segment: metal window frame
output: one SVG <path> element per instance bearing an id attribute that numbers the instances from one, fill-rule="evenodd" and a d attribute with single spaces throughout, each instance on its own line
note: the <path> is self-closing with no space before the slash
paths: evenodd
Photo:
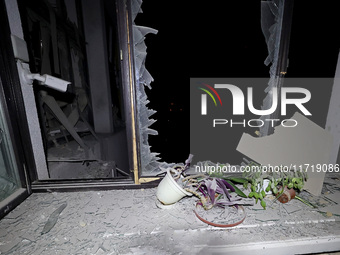
<path id="1" fill-rule="evenodd" d="M 116 1 L 118 20 L 119 45 L 122 55 L 122 79 L 124 91 L 124 99 L 125 115 L 127 127 L 128 149 L 130 171 L 135 184 L 140 184 L 139 178 L 141 174 L 140 172 L 141 166 L 139 149 L 139 143 L 140 139 L 138 135 L 138 123 L 136 118 L 137 114 L 136 90 L 134 56 L 133 37 L 132 30 L 131 7 L 131 0 L 123 1 Z"/>
<path id="2" fill-rule="evenodd" d="M 289 51 L 290 39 L 292 23 L 294 0 L 287 0 L 283 1 L 284 6 L 283 9 L 282 25 L 280 39 L 280 43 L 278 55 L 278 61 L 275 74 L 278 79 L 277 85 L 278 91 L 278 105 L 282 104 L 281 103 L 281 89 L 283 85 L 285 75 L 286 75 L 289 62 L 288 57 Z M 277 119 L 279 115 L 278 110 L 277 110 L 271 114 L 269 118 L 272 119 Z M 267 135 L 270 135 L 274 133 L 274 127 L 270 126 Z"/>
<path id="3" fill-rule="evenodd" d="M 30 182 L 31 179 L 36 177 L 35 165 L 31 139 L 29 133 L 27 118 L 23 100 L 23 96 L 21 92 L 21 86 L 16 65 L 10 35 L 11 35 L 6 6 L 4 0 L 0 0 L 0 32 L 1 36 L 0 45 L 0 102 L 2 103 L 4 110 L 4 119 L 6 120 L 13 149 L 15 162 L 18 172 L 22 188 L 19 189 L 9 197 L 3 201 L 3 204 L 0 209 L 0 218 L 1 218 L 23 201 L 32 193 Z"/>

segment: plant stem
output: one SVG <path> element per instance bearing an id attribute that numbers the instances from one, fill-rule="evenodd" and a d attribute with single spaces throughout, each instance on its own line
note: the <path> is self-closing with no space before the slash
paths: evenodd
<path id="1" fill-rule="evenodd" d="M 206 175 L 202 174 L 196 174 L 198 175 L 193 175 L 185 177 L 182 181 L 184 182 L 184 181 L 197 178 L 202 177 L 202 178 L 206 178 Z"/>
<path id="2" fill-rule="evenodd" d="M 296 194 L 295 198 L 307 205 L 313 208 L 317 208 L 318 207 L 309 202 L 303 199 L 297 195 Z"/>
<path id="3" fill-rule="evenodd" d="M 192 190 L 187 188 L 185 188 L 186 191 L 191 193 L 200 199 L 201 202 L 204 209 L 207 210 L 211 209 L 213 206 L 213 204 L 209 206 L 207 206 L 207 199 L 202 196 L 199 195 L 198 192 Z"/>

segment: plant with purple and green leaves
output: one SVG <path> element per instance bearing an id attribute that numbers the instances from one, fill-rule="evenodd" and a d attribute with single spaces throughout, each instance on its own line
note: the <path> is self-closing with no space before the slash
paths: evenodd
<path id="1" fill-rule="evenodd" d="M 175 170 L 178 172 L 174 178 L 181 182 L 183 189 L 199 198 L 200 202 L 199 203 L 206 211 L 216 206 L 224 207 L 229 206 L 236 206 L 240 204 L 245 204 L 250 202 L 243 199 L 248 197 L 234 184 L 237 183 L 242 183 L 247 180 L 243 178 L 223 177 L 216 177 L 210 174 L 203 173 L 194 175 L 186 175 L 186 171 L 190 168 L 190 164 L 193 156 L 191 153 L 186 161 L 185 166 L 179 167 L 175 167 Z M 236 195 L 231 195 L 232 191 L 236 193 Z"/>
<path id="2" fill-rule="evenodd" d="M 190 188 L 185 188 L 186 191 L 190 192 L 200 199 L 200 205 L 202 205 L 205 210 L 209 210 L 215 206 L 221 206 L 221 207 L 238 205 L 243 203 L 241 203 L 242 198 L 237 196 L 235 198 L 228 193 L 232 192 L 236 192 L 233 186 L 225 180 L 220 178 L 210 177 L 207 176 L 206 178 L 199 180 Z"/>
<path id="3" fill-rule="evenodd" d="M 235 193 L 239 196 L 247 199 L 247 195 L 244 194 L 241 189 L 240 189 L 235 185 L 239 184 L 243 185 L 244 183 L 248 182 L 247 178 L 245 178 L 240 175 L 234 175 L 236 174 L 230 175 L 226 175 L 226 173 L 221 170 L 216 170 L 216 168 L 222 169 L 228 165 L 224 164 L 216 164 L 209 161 L 205 161 L 207 162 L 201 162 L 201 166 L 202 166 L 207 169 L 208 169 L 206 173 L 209 177 L 213 178 L 221 179 L 225 181 L 230 185 L 231 185 Z M 215 169 L 213 172 L 211 167 L 215 167 Z"/>

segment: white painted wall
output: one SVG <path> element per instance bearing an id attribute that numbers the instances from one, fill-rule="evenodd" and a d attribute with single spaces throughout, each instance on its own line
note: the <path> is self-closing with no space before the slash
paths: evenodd
<path id="1" fill-rule="evenodd" d="M 34 156 L 34 159 L 39 180 L 49 179 L 48 172 L 45 154 L 42 139 L 41 132 L 35 100 L 32 86 L 27 84 L 20 78 L 21 85 L 22 91 L 26 112 L 32 144 Z M 18 8 L 17 1 L 13 0 L 5 0 L 11 33 L 12 34 L 22 39 L 23 39 L 23 33 L 21 21 Z"/>

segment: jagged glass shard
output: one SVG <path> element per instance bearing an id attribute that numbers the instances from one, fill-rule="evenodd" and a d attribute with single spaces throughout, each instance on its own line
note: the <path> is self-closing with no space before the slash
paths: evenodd
<path id="1" fill-rule="evenodd" d="M 155 80 L 153 78 L 150 74 L 145 68 L 144 71 L 144 72 L 140 80 L 140 82 L 147 86 L 150 90 L 151 88 L 150 83 Z"/>
<path id="2" fill-rule="evenodd" d="M 57 209 L 51 214 L 48 220 L 44 226 L 44 227 L 41 233 L 42 234 L 48 233 L 54 226 L 56 223 L 61 212 L 66 208 L 67 204 L 66 202 L 65 202 Z"/>
<path id="3" fill-rule="evenodd" d="M 147 114 L 143 114 L 143 116 L 141 112 L 141 120 L 144 125 L 144 127 L 149 127 L 154 123 L 157 121 L 154 119 L 149 119 Z"/>
<path id="4" fill-rule="evenodd" d="M 135 0 L 137 1 L 133 1 L 131 8 L 132 14 L 132 20 L 134 20 L 138 14 L 138 13 L 142 13 L 141 4 L 142 6 L 142 0 Z"/>
<path id="5" fill-rule="evenodd" d="M 145 52 L 136 52 L 135 56 L 137 60 L 138 59 L 141 63 L 144 63 L 146 58 L 147 53 Z M 143 66 L 139 67 L 142 68 L 142 67 Z"/>
<path id="6" fill-rule="evenodd" d="M 148 121 L 148 123 L 149 121 L 148 126 L 150 126 L 158 120 L 153 119 L 149 119 Z"/>
<path id="7" fill-rule="evenodd" d="M 278 34 L 278 30 L 280 30 L 279 21 L 280 17 L 279 12 L 279 1 L 265 1 L 261 2 L 261 25 L 262 31 L 264 35 L 268 50 L 268 56 L 265 61 L 265 65 L 267 65 L 268 66 L 272 61 L 273 63 L 276 42 L 276 38 Z"/>
<path id="8" fill-rule="evenodd" d="M 137 56 L 141 54 L 146 54 L 147 47 L 146 46 L 144 43 L 139 44 L 135 45 L 135 55 Z"/>
<path id="9" fill-rule="evenodd" d="M 141 115 L 148 118 L 151 117 L 154 113 L 155 115 L 156 111 L 151 109 L 147 109 L 146 107 L 140 110 L 140 114 L 143 114 Z M 148 101 L 144 101 L 147 103 L 148 103 Z"/>
<path id="10" fill-rule="evenodd" d="M 158 135 L 158 132 L 155 130 L 151 129 L 147 129 L 146 132 L 150 135 Z"/>
<path id="11" fill-rule="evenodd" d="M 278 87 L 279 80 L 276 73 L 278 63 L 282 24 L 283 13 L 284 5 L 284 0 L 275 0 L 271 1 L 261 1 L 261 25 L 262 31 L 264 35 L 267 46 L 268 52 L 268 56 L 264 62 L 266 66 L 267 65 L 271 64 L 270 71 L 270 78 L 268 83 L 268 87 L 264 90 L 267 94 L 263 101 L 261 109 L 265 110 L 269 109 L 272 105 L 272 94 L 271 92 L 274 87 Z M 266 136 L 269 130 L 270 122 L 264 120 L 269 118 L 269 115 L 264 115 L 259 118 L 265 123 L 260 128 L 260 132 L 261 136 Z"/>
<path id="12" fill-rule="evenodd" d="M 157 34 L 158 31 L 152 28 L 141 26 L 137 26 L 134 22 L 137 14 L 141 12 L 142 0 L 133 0 L 131 3 L 133 26 L 133 37 L 134 53 L 135 69 L 136 89 L 137 113 L 137 118 L 139 130 L 138 130 L 140 141 L 140 154 L 142 170 L 142 175 L 153 175 L 157 172 L 161 172 L 160 167 L 167 168 L 173 166 L 174 164 L 169 164 L 165 162 L 159 162 L 160 158 L 158 153 L 151 152 L 151 147 L 148 142 L 149 135 L 158 135 L 157 131 L 150 128 L 150 127 L 156 120 L 148 118 L 157 112 L 154 110 L 150 109 L 146 106 L 149 102 L 145 90 L 145 86 L 152 90 L 151 85 L 153 78 L 146 68 L 145 66 L 145 62 L 147 54 L 147 47 L 144 41 L 146 35 L 150 33 Z"/>
<path id="13" fill-rule="evenodd" d="M 133 25 L 133 31 L 134 45 L 140 44 L 144 42 L 145 36 L 150 33 L 155 34 L 159 33 L 158 32 L 157 30 L 147 27 Z"/>
<path id="14" fill-rule="evenodd" d="M 138 30 L 142 35 L 143 37 L 148 34 L 150 33 L 155 34 L 159 33 L 158 32 L 158 30 L 154 29 L 149 27 L 141 26 L 134 25 L 134 27 L 138 29 Z"/>
<path id="15" fill-rule="evenodd" d="M 151 109 L 149 109 L 147 113 L 147 116 L 150 117 L 154 114 L 156 113 L 156 111 Z"/>
<path id="16" fill-rule="evenodd" d="M 144 41 L 145 37 L 143 35 L 136 26 L 133 26 L 133 34 L 134 44 L 135 46 L 139 44 L 144 44 Z"/>

